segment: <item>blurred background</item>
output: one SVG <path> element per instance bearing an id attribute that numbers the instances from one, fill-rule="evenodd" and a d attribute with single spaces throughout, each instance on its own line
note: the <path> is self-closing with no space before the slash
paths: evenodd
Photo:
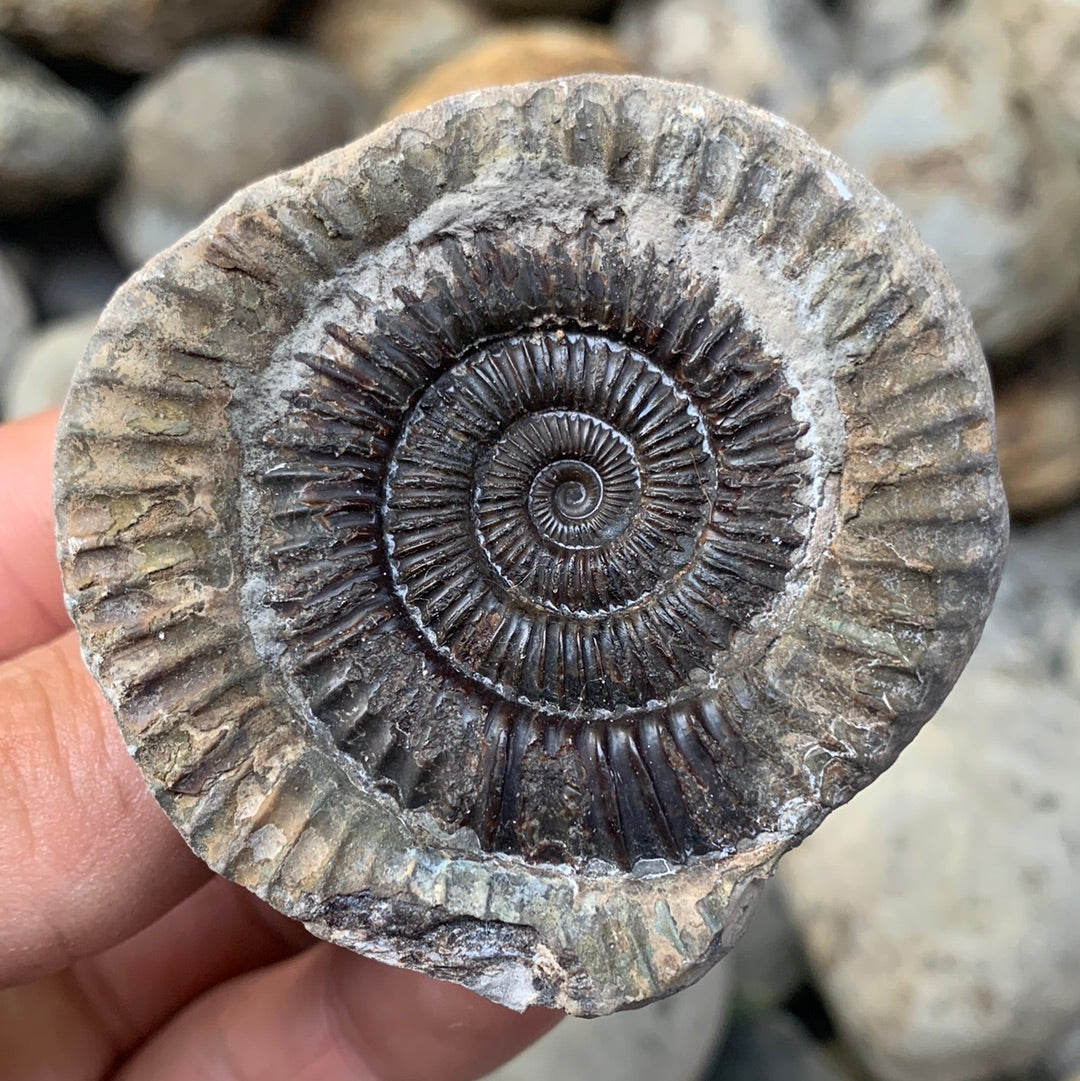
<path id="1" fill-rule="evenodd" d="M 59 404 L 104 303 L 126 275 L 198 223 L 238 187 L 363 134 L 384 119 L 465 89 L 586 72 L 639 72 L 694 83 L 762 105 L 800 124 L 866 175 L 907 212 L 957 280 L 990 361 L 997 402 L 1001 462 L 1014 519 L 1013 545 L 999 600 L 974 660 L 941 712 L 891 770 L 783 862 L 739 946 L 703 982 L 668 1001 L 596 1022 L 568 1021 L 494 1077 L 513 1081 L 1080 1081 L 1080 0 L 430 0 L 0 0 L 0 416 L 8 420 Z"/>

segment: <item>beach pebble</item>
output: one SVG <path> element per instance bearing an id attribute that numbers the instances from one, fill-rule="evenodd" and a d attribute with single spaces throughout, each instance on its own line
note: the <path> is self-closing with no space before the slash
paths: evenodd
<path id="1" fill-rule="evenodd" d="M 383 106 L 406 86 L 465 45 L 489 24 L 482 13 L 464 0 L 319 0 L 304 17 L 299 30 L 313 47 L 347 73 L 371 101 Z"/>
<path id="2" fill-rule="evenodd" d="M 1018 88 L 1024 92 L 1038 122 L 1051 137 L 1063 140 L 1071 149 L 1080 164 L 1080 0 L 996 0 L 1002 21 L 1016 56 L 1015 80 Z"/>
<path id="3" fill-rule="evenodd" d="M 782 859 L 778 873 L 822 990 L 838 1027 L 878 1081 L 974 1081 L 1019 1071 L 1051 1048 L 1080 1014 L 1080 922 L 1075 918 L 1080 876 L 1080 609 L 1080 510 L 1032 527 L 1016 528 L 1000 595 L 975 656 L 942 709 L 889 771 L 826 822 L 803 846 Z"/>
<path id="4" fill-rule="evenodd" d="M 9 421 L 59 406 L 63 403 L 75 369 L 82 357 L 98 320 L 98 312 L 93 312 L 46 325 L 26 341 L 16 358 L 7 382 L 3 414 Z"/>
<path id="5" fill-rule="evenodd" d="M 733 985 L 733 969 L 725 962 L 714 967 L 703 979 L 688 989 L 644 1007 L 594 1019 L 568 1018 L 519 1056 L 489 1075 L 486 1081 L 701 1081 L 704 1069 L 714 1055 L 725 1033 Z"/>
<path id="6" fill-rule="evenodd" d="M 32 323 L 33 313 L 31 301 L 26 289 L 10 261 L 0 251 L 0 386 L 5 381 Z"/>
<path id="7" fill-rule="evenodd" d="M 940 0 L 850 0 L 846 7 L 847 35 L 850 45 L 850 61 L 857 70 L 870 77 L 878 77 L 923 57 L 939 31 L 943 6 Z"/>
<path id="8" fill-rule="evenodd" d="M 486 87 L 588 73 L 622 74 L 632 71 L 632 61 L 622 53 L 606 28 L 563 20 L 542 20 L 534 22 L 508 25 L 486 32 L 464 49 L 417 80 L 388 109 L 387 118 L 417 109 L 451 95 Z"/>
<path id="9" fill-rule="evenodd" d="M 619 43 L 642 72 L 677 81 L 695 83 L 724 94 L 751 102 L 798 122 L 814 112 L 825 86 L 841 65 L 843 49 L 837 22 L 814 0 L 633 0 L 617 11 L 616 24 Z"/>
<path id="10" fill-rule="evenodd" d="M 1044 1059 L 1042 1064 L 1046 1076 L 1052 1081 L 1080 1081 L 1080 1018 L 1077 1018 L 1076 1024 L 1063 1039 L 1058 1042 Z"/>
<path id="11" fill-rule="evenodd" d="M 92 192 L 103 185 L 116 163 L 118 146 L 113 128 L 103 113 L 88 99 L 16 48 L 0 39 L 0 214 L 35 211 L 55 203 Z"/>
<path id="12" fill-rule="evenodd" d="M 1017 349 L 1032 343 L 1074 311 L 1080 290 L 1080 176 L 1076 159 L 1060 143 L 1043 137 L 1016 109 L 1008 77 L 1011 66 L 1008 43 L 985 15 L 969 13 L 953 27 L 948 58 L 904 69 L 878 83 L 838 81 L 832 88 L 827 109 L 811 125 L 817 138 L 864 174 L 911 217 L 922 236 L 940 256 L 959 287 L 987 350 Z"/>
<path id="13" fill-rule="evenodd" d="M 0 0 L 0 32 L 22 41 L 33 48 L 55 56 L 80 58 L 123 71 L 144 72 L 158 70 L 188 44 L 227 33 L 256 28 L 267 23 L 283 0 Z"/>
<path id="14" fill-rule="evenodd" d="M 363 133 L 369 119 L 367 102 L 352 82 L 322 59 L 296 47 L 266 42 L 230 42 L 197 49 L 136 90 L 123 113 L 124 166 L 121 183 L 107 201 L 103 225 L 117 252 L 128 265 L 137 266 L 193 228 L 238 188 L 263 176 L 300 163 Z"/>

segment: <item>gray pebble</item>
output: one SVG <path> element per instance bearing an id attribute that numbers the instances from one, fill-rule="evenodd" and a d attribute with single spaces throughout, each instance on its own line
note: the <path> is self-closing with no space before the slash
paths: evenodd
<path id="1" fill-rule="evenodd" d="M 831 87 L 828 104 L 810 126 L 815 137 L 866 176 L 911 218 L 925 241 L 937 252 L 958 286 L 986 350 L 1013 351 L 1033 343 L 1075 311 L 1080 281 L 1080 188 L 1076 156 L 1060 140 L 1043 139 L 1017 105 L 1010 74 L 1012 63 L 1008 39 L 994 13 L 975 3 L 954 17 L 938 43 L 942 57 L 902 68 L 877 81 L 839 81 Z"/>
<path id="2" fill-rule="evenodd" d="M 998 601 L 972 662 L 939 713 L 885 775 L 829 819 L 806 844 L 783 859 L 778 872 L 816 975 L 840 1030 L 880 1081 L 975 1081 L 1022 1070 L 1049 1052 L 1080 1013 L 1080 924 L 1075 917 L 1080 877 L 1080 510 L 1016 532 Z"/>
<path id="3" fill-rule="evenodd" d="M 771 110 L 797 122 L 813 113 L 828 81 L 841 64 L 842 46 L 838 25 L 815 0 L 633 0 L 617 12 L 616 25 L 620 46 L 649 74 L 673 80 L 694 83 Z"/>
<path id="4" fill-rule="evenodd" d="M 0 31 L 47 54 L 89 60 L 118 70 L 140 72 L 157 70 L 175 56 L 183 47 L 197 41 L 264 25 L 281 5 L 282 0 L 0 0 Z"/>
<path id="5" fill-rule="evenodd" d="M 47 325 L 27 341 L 16 358 L 4 389 L 4 417 L 10 421 L 62 405 L 75 369 L 82 357 L 98 320 L 98 312 L 93 312 Z"/>
<path id="6" fill-rule="evenodd" d="M 0 386 L 4 383 L 33 321 L 33 311 L 29 295 L 11 263 L 4 255 L 0 252 Z"/>
<path id="7" fill-rule="evenodd" d="M 518 1057 L 489 1075 L 488 1081 L 697 1081 L 718 1047 L 726 1030 L 734 973 L 728 962 L 721 962 L 694 986 L 645 1007 L 595 1019 L 569 1018 Z"/>
<path id="8" fill-rule="evenodd" d="M 117 162 L 117 139 L 106 116 L 89 100 L 14 47 L 0 39 L 0 214 L 32 211 L 94 191 L 104 183 Z"/>
<path id="9" fill-rule="evenodd" d="M 849 0 L 847 26 L 851 49 L 851 60 L 855 68 L 865 75 L 875 77 L 894 70 L 923 57 L 940 29 L 943 7 L 941 0 Z"/>
<path id="10" fill-rule="evenodd" d="M 1074 1028 L 1061 1040 L 1057 1043 L 1046 1057 L 1043 1064 L 1046 1075 L 1052 1081 L 1077 1081 L 1080 1077 L 1080 1017 L 1078 1017 Z"/>
<path id="11" fill-rule="evenodd" d="M 318 57 L 297 48 L 272 43 L 230 42 L 192 51 L 160 75 L 138 87 L 125 109 L 121 124 L 124 147 L 124 169 L 120 185 L 108 199 L 103 224 L 121 259 L 136 267 L 194 227 L 239 187 L 266 175 L 300 163 L 362 133 L 369 118 L 365 99 L 348 78 Z"/>
<path id="12" fill-rule="evenodd" d="M 729 1033 L 709 1081 L 845 1081 L 844 1077 L 811 1037 L 792 1016 L 778 1010 L 759 1012 L 735 1013 Z"/>

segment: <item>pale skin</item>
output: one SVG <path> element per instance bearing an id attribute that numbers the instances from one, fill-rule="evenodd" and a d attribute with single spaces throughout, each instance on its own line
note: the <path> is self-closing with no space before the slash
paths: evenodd
<path id="1" fill-rule="evenodd" d="M 219 878 L 191 854 L 148 793 L 106 705 L 84 666 L 63 604 L 53 536 L 51 465 L 56 413 L 0 426 L 0 1081 L 471 1081 L 493 1069 L 553 1026 L 560 1015 L 537 1008 L 518 1015 L 452 985 L 378 964 L 318 941 L 242 889 Z"/>

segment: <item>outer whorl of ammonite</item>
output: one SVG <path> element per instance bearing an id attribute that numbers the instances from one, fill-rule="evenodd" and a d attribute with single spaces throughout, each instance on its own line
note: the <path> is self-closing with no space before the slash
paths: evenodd
<path id="1" fill-rule="evenodd" d="M 637 78 L 584 78 L 471 94 L 402 118 L 343 150 L 248 189 L 124 286 L 107 311 L 69 400 L 59 447 L 58 510 L 66 588 L 92 664 L 157 798 L 207 862 L 332 940 L 460 982 L 516 1007 L 538 1001 L 588 1015 L 659 996 L 690 982 L 733 942 L 756 888 L 780 855 L 892 760 L 944 697 L 977 640 L 999 573 L 1006 533 L 986 373 L 970 324 L 937 261 L 879 194 L 797 130 L 768 115 L 700 91 Z"/>

